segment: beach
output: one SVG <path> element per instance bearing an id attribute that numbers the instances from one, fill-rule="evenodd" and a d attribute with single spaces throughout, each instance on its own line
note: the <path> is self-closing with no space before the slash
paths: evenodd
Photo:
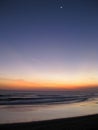
<path id="1" fill-rule="evenodd" d="M 98 96 L 97 92 L 91 93 L 88 91 L 84 93 L 85 92 L 71 92 L 73 91 L 67 92 L 57 92 L 58 91 L 54 92 L 31 92 L 25 92 L 27 93 L 22 92 L 4 93 L 0 93 L 2 94 L 0 100 L 1 98 L 0 104 L 1 102 L 0 109 L 0 124 L 9 124 L 33 122 L 47 121 L 51 120 L 77 117 L 89 115 L 93 115 L 98 114 Z"/>
<path id="2" fill-rule="evenodd" d="M 6 129 L 13 130 L 19 130 L 19 129 L 23 130 L 21 129 L 26 130 L 51 130 L 49 129 L 54 130 L 75 130 L 73 129 L 78 130 L 98 130 L 98 114 L 93 115 L 83 116 L 78 117 L 58 119 L 45 121 L 38 121 L 26 123 L 18 123 L 8 124 L 4 124 L 0 125 L 0 130 L 5 130 L 3 129 L 8 130 Z"/>
<path id="3" fill-rule="evenodd" d="M 96 0 L 0 0 L 0 130 L 98 130 L 98 1 Z"/>

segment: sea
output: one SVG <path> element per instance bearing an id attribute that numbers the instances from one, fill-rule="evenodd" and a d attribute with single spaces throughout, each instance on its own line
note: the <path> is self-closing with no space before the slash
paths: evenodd
<path id="1" fill-rule="evenodd" d="M 73 90 L 47 90 L 38 90 L 27 91 L 5 90 L 1 90 L 0 93 L 0 124 L 16 123 L 21 122 L 31 122 L 38 121 L 55 119 L 72 117 L 79 116 L 95 114 L 98 114 L 98 89 L 94 88 L 96 89 L 91 89 Z"/>

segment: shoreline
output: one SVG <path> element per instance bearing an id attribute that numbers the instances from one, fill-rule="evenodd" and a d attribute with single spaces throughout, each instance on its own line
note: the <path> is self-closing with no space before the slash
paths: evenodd
<path id="1" fill-rule="evenodd" d="M 0 124 L 0 130 L 8 129 L 13 130 L 11 129 L 20 130 L 18 129 L 29 130 L 27 129 L 32 130 L 30 129 L 37 130 L 51 130 L 49 129 L 53 130 L 52 129 L 56 130 L 54 129 L 59 130 L 69 130 L 67 129 L 75 130 L 73 129 L 78 130 L 78 129 L 81 130 L 87 130 L 91 129 L 98 130 L 98 114 L 92 114 L 94 115 L 89 115 L 76 117 L 64 118 L 60 119 L 56 119 L 44 121 L 38 121 L 30 122 L 20 123 L 4 124 Z"/>

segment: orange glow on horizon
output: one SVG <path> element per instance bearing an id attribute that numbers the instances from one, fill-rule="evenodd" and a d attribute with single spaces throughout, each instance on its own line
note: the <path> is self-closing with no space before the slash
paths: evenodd
<path id="1" fill-rule="evenodd" d="M 20 80 L 14 79 L 0 79 L 0 89 L 25 89 L 23 90 L 28 89 L 72 89 L 83 88 L 94 87 L 98 86 L 98 83 L 96 82 L 91 82 L 93 83 L 87 82 L 71 82 L 67 83 L 61 82 L 57 81 L 59 82 L 54 81 L 56 82 L 50 81 L 45 81 L 33 82 L 22 80 L 18 79 Z"/>

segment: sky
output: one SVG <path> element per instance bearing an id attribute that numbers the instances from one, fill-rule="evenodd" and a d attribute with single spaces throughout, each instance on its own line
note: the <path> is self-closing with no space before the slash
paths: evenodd
<path id="1" fill-rule="evenodd" d="M 63 87 L 67 88 L 74 87 L 94 86 L 98 86 L 98 0 L 0 0 L 0 88 L 29 88 L 46 87 L 50 88 L 57 87 Z"/>

